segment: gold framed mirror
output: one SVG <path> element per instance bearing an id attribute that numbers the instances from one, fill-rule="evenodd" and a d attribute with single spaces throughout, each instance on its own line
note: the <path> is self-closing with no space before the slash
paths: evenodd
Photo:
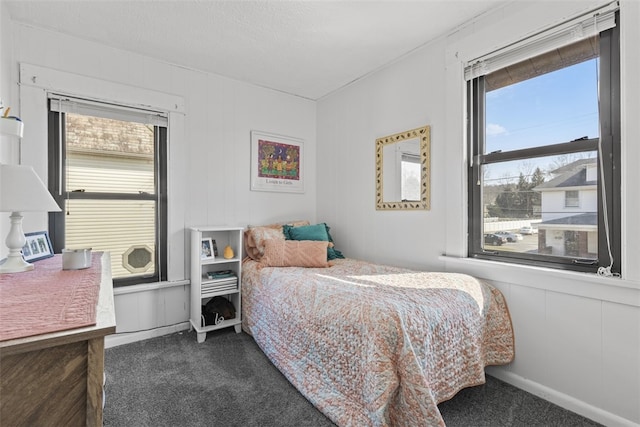
<path id="1" fill-rule="evenodd" d="M 430 210 L 430 125 L 422 127 L 376 139 L 376 210 Z"/>

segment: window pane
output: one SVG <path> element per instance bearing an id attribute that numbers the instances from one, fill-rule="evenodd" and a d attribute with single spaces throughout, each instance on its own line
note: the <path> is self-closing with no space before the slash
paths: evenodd
<path id="1" fill-rule="evenodd" d="M 579 207 L 579 191 L 575 191 L 571 190 L 573 191 L 565 191 L 565 207 Z"/>
<path id="2" fill-rule="evenodd" d="M 495 163 L 483 165 L 482 196 L 484 210 L 483 233 L 483 249 L 493 251 L 503 251 L 550 255 L 562 257 L 597 258 L 597 152 L 586 152 L 577 154 L 550 156 L 533 159 Z M 567 206 L 566 193 L 572 194 L 580 201 L 579 206 Z"/>
<path id="3" fill-rule="evenodd" d="M 123 193 L 155 193 L 154 168 L 154 126 L 95 117 L 77 115 L 68 113 L 66 117 L 67 171 L 67 190 L 72 191 Z"/>
<path id="4" fill-rule="evenodd" d="M 66 248 L 91 248 L 95 251 L 107 251 L 111 253 L 112 272 L 113 278 L 131 277 L 152 274 L 155 270 L 155 222 L 156 214 L 154 201 L 93 200 L 82 200 L 72 199 L 66 201 L 67 212 L 65 216 L 66 226 Z"/>
<path id="5" fill-rule="evenodd" d="M 598 59 L 596 58 L 486 93 L 486 153 L 536 147 L 571 141 L 582 137 L 595 138 L 599 137 L 598 96 Z"/>

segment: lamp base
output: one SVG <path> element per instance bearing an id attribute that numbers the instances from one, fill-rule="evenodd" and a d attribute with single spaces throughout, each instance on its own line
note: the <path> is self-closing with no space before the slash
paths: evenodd
<path id="1" fill-rule="evenodd" d="M 18 257 L 12 256 L 10 255 L 0 266 L 0 274 L 9 273 L 13 273 L 29 271 L 34 269 L 34 265 L 27 262 L 23 259 L 21 255 Z"/>
<path id="2" fill-rule="evenodd" d="M 7 273 L 12 273 L 29 271 L 34 269 L 34 265 L 27 262 L 23 259 L 21 248 L 25 245 L 26 241 L 22 228 L 22 220 L 23 218 L 21 212 L 12 212 L 10 216 L 11 224 L 9 233 L 6 239 L 6 246 L 8 247 L 9 251 L 7 258 L 0 266 L 0 274 Z"/>

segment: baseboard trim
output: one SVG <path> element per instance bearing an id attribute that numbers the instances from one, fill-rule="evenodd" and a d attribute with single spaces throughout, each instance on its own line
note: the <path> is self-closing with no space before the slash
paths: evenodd
<path id="1" fill-rule="evenodd" d="M 523 390 L 557 405 L 601 424 L 611 427 L 638 427 L 637 423 L 596 407 L 585 402 L 520 376 L 504 369 L 489 367 L 486 373 L 492 376 Z"/>
<path id="2" fill-rule="evenodd" d="M 189 329 L 190 323 L 187 321 L 178 324 L 141 331 L 133 332 L 126 332 L 113 334 L 105 337 L 105 348 L 110 348 L 143 340 L 157 337 L 183 331 Z"/>

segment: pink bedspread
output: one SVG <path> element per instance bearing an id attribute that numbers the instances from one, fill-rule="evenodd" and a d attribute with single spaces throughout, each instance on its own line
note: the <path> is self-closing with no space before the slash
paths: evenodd
<path id="1" fill-rule="evenodd" d="M 244 261 L 242 291 L 243 330 L 252 335 L 263 351 L 296 388 L 321 411 L 340 426 L 428 426 L 445 425 L 436 404 L 452 397 L 463 388 L 485 383 L 484 369 L 486 365 L 510 363 L 514 356 L 514 342 L 511 322 L 504 298 L 498 290 L 470 276 L 452 273 L 419 272 L 347 259 L 337 260 L 332 268 L 259 268 L 255 261 Z"/>

